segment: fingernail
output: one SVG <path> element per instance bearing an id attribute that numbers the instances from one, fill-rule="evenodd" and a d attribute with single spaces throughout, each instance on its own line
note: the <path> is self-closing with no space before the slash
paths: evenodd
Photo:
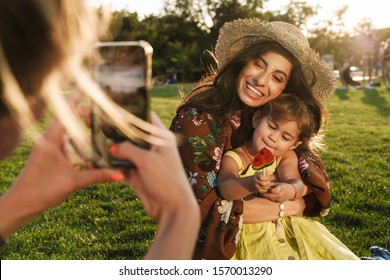
<path id="1" fill-rule="evenodd" d="M 114 153 L 115 155 L 118 149 L 118 145 L 116 144 L 114 144 L 110 146 L 109 149 L 110 154 L 114 155 Z"/>
<path id="2" fill-rule="evenodd" d="M 110 178 L 111 180 L 111 181 L 115 182 L 122 181 L 124 179 L 124 175 L 122 173 L 119 172 L 111 174 Z"/>

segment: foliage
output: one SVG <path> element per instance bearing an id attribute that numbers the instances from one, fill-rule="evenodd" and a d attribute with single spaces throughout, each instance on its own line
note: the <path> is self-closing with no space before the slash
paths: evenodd
<path id="1" fill-rule="evenodd" d="M 290 3 L 279 12 L 274 15 L 270 16 L 267 20 L 272 21 L 278 20 L 288 22 L 293 24 L 301 28 L 305 26 L 306 21 L 313 16 L 317 14 L 317 8 L 309 6 L 305 1 L 296 1 L 290 0 Z"/>
<path id="2" fill-rule="evenodd" d="M 325 102 L 330 114 L 325 142 L 328 147 L 321 154 L 329 173 L 333 200 L 329 215 L 320 220 L 330 231 L 359 256 L 369 256 L 369 247 L 375 245 L 390 249 L 390 125 L 390 88 L 373 88 L 375 89 L 354 90 L 339 89 Z M 20 230 L 9 239 L 7 246 L 0 251 L 0 259 L 74 259 L 78 260 L 89 259 L 141 259 L 152 242 L 158 225 L 146 214 L 134 191 L 124 183 L 94 185 L 76 193 L 59 206 L 46 212 Z M 159 86 L 154 88 L 152 96 L 152 108 L 161 118 L 165 125 L 169 126 L 180 99 L 179 91 L 186 93 L 192 88 L 192 84 Z M 12 183 L 20 171 L 31 149 L 31 143 L 26 140 L 9 159 L 0 163 L 0 193 L 4 192 Z"/>
<path id="3" fill-rule="evenodd" d="M 362 50 L 358 47 L 362 44 L 358 37 L 367 32 L 373 33 L 377 39 L 376 45 L 379 49 L 379 43 L 390 37 L 390 28 L 381 30 L 372 30 L 372 23 L 366 19 L 362 21 L 353 34 L 344 34 L 343 16 L 349 7 L 345 6 L 338 9 L 332 17 L 321 22 L 316 26 L 307 31 L 306 22 L 318 13 L 318 7 L 312 7 L 304 1 L 291 1 L 284 7 L 277 11 L 272 12 L 265 9 L 264 5 L 268 0 L 166 0 L 164 11 L 159 15 L 152 15 L 139 20 L 137 13 L 131 13 L 125 10 L 113 12 L 112 21 L 109 32 L 101 40 L 146 40 L 154 47 L 153 66 L 153 74 L 159 82 L 168 82 L 172 77 L 172 73 L 176 71 L 180 82 L 193 82 L 199 80 L 212 61 L 212 57 L 204 55 L 206 50 L 212 50 L 217 40 L 219 30 L 225 22 L 240 18 L 256 17 L 270 21 L 283 21 L 292 23 L 307 32 L 311 46 L 322 55 L 333 55 L 335 69 L 339 69 L 345 58 L 350 54 L 356 57 L 355 65 L 359 67 Z"/>

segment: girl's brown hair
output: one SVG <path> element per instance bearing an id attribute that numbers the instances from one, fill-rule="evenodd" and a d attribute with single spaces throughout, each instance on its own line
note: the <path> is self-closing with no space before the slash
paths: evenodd
<path id="1" fill-rule="evenodd" d="M 302 149 L 306 149 L 317 150 L 322 148 L 321 138 L 324 132 L 324 128 L 326 121 L 327 113 L 323 105 L 318 102 L 307 102 L 297 97 L 297 95 L 288 93 L 284 93 L 264 105 L 255 113 L 257 118 L 269 117 L 275 121 L 296 121 L 300 130 L 299 141 L 303 141 L 299 148 Z"/>

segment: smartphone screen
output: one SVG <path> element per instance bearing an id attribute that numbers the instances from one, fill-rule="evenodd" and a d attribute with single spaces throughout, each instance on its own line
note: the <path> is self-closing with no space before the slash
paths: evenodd
<path id="1" fill-rule="evenodd" d="M 128 41 L 126 42 L 102 42 L 97 45 L 97 56 L 93 63 L 92 69 L 95 80 L 113 101 L 124 109 L 130 112 L 143 120 L 150 121 L 150 101 L 151 79 L 151 65 L 152 47 L 146 41 Z M 112 157 L 108 150 L 112 144 L 130 140 L 109 121 L 109 119 L 101 109 L 93 105 L 92 118 L 93 162 L 96 167 L 135 168 L 131 162 L 117 159 Z M 138 145 L 144 148 L 149 148 L 148 142 L 142 141 L 136 145 Z"/>

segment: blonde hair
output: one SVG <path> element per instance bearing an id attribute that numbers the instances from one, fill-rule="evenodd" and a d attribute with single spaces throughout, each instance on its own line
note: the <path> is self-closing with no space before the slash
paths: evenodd
<path id="1" fill-rule="evenodd" d="M 161 139 L 148 134 L 152 129 L 152 125 L 127 112 L 115 104 L 95 82 L 85 64 L 86 59 L 90 58 L 100 34 L 108 28 L 109 14 L 103 9 L 99 12 L 88 5 L 86 1 L 74 0 L 44 0 L 12 1 L 0 0 L 0 78 L 1 84 L 0 93 L 3 100 L 2 116 L 6 110 L 18 123 L 22 131 L 32 126 L 35 122 L 37 114 L 35 108 L 40 105 L 53 106 L 58 117 L 66 128 L 77 145 L 84 145 L 83 134 L 77 118 L 65 98 L 63 88 L 68 83 L 73 83 L 111 118 L 112 122 L 128 137 L 135 140 L 142 139 L 155 144 L 161 144 Z"/>

